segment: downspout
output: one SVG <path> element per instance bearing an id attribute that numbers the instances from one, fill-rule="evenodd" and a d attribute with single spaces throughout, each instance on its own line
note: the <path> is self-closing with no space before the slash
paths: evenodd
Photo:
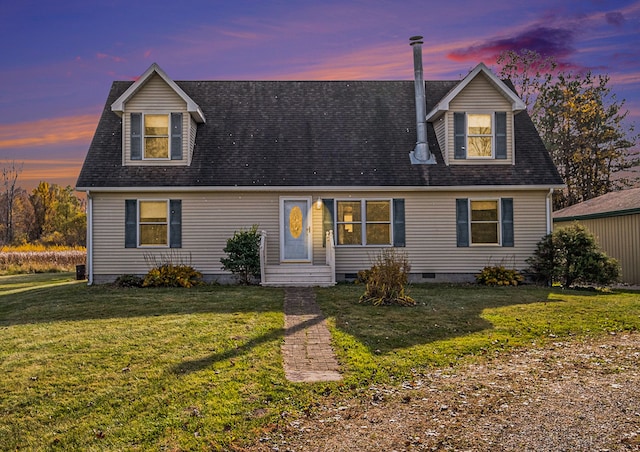
<path id="1" fill-rule="evenodd" d="M 426 105 L 425 86 L 423 76 L 422 49 L 423 36 L 414 36 L 410 38 L 410 44 L 413 48 L 414 66 L 415 105 L 416 113 L 417 141 L 414 150 L 410 152 L 411 164 L 436 164 L 435 157 L 431 154 L 427 144 Z"/>
<path id="2" fill-rule="evenodd" d="M 87 270 L 86 270 L 88 281 L 88 286 L 93 284 L 93 228 L 93 218 L 92 220 L 93 212 L 93 202 L 90 190 L 87 190 L 87 235 L 86 239 L 87 261 Z"/>
<path id="3" fill-rule="evenodd" d="M 553 188 L 550 188 L 549 192 L 546 197 L 546 205 L 547 227 L 547 234 L 549 234 L 553 232 L 552 209 L 552 197 L 554 190 Z"/>

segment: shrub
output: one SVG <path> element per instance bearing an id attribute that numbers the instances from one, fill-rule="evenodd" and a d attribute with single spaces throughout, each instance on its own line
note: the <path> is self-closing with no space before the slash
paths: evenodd
<path id="1" fill-rule="evenodd" d="M 524 277 L 516 269 L 509 269 L 502 265 L 496 266 L 486 266 L 480 273 L 475 276 L 477 283 L 492 286 L 507 286 L 511 285 L 516 286 L 524 281 Z"/>
<path id="2" fill-rule="evenodd" d="M 582 225 L 575 223 L 568 227 L 559 229 L 545 236 L 538 244 L 533 256 L 527 259 L 529 270 L 537 281 L 549 284 L 557 282 L 568 288 L 576 283 L 585 284 L 607 285 L 620 280 L 620 268 L 618 262 L 601 251 L 593 235 Z"/>
<path id="3" fill-rule="evenodd" d="M 145 287 L 183 287 L 188 288 L 202 284 L 202 274 L 189 265 L 175 265 L 168 263 L 151 269 L 145 276 L 142 286 Z"/>
<path id="4" fill-rule="evenodd" d="M 136 288 L 143 287 L 144 279 L 138 276 L 129 274 L 124 274 L 126 275 L 121 275 L 117 277 L 114 283 L 117 287 L 128 288 Z"/>
<path id="5" fill-rule="evenodd" d="M 359 302 L 365 304 L 369 303 L 376 306 L 383 305 L 390 305 L 413 306 L 416 304 L 415 300 L 406 294 L 405 286 L 407 285 L 410 266 L 408 259 L 405 253 L 401 253 L 394 249 L 391 248 L 383 250 L 373 258 L 372 267 L 368 270 L 359 272 L 358 276 L 366 285 L 365 293 L 360 297 Z"/>
<path id="6" fill-rule="evenodd" d="M 221 258 L 222 268 L 233 273 L 241 284 L 245 285 L 249 285 L 253 279 L 260 277 L 260 258 L 259 254 L 260 240 L 260 234 L 258 231 L 258 225 L 253 225 L 250 229 L 237 231 L 234 233 L 233 237 L 227 240 L 227 244 L 223 250 L 229 256 L 225 258 Z"/>

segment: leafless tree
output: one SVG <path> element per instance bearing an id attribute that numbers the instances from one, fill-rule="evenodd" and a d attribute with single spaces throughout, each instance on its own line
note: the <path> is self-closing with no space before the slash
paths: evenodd
<path id="1" fill-rule="evenodd" d="M 2 201 L 3 207 L 2 212 L 3 216 L 2 220 L 3 230 L 3 243 L 10 244 L 13 240 L 14 233 L 13 228 L 13 211 L 14 203 L 16 198 L 17 182 L 19 175 L 22 171 L 23 167 L 22 163 L 18 164 L 14 161 L 6 161 L 1 164 Z"/>

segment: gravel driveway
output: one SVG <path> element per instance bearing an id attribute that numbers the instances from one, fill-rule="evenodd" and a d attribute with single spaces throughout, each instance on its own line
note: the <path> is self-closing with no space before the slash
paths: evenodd
<path id="1" fill-rule="evenodd" d="M 307 417 L 295 419 L 285 416 L 282 422 L 249 449 L 255 451 L 448 451 L 615 451 L 640 450 L 640 333 L 626 333 L 591 339 L 574 339 L 558 341 L 543 347 L 534 346 L 501 354 L 480 364 L 466 365 L 422 375 L 416 374 L 413 381 L 404 382 L 401 388 L 370 387 L 361 391 L 355 399 L 328 399 L 325 405 L 317 408 Z"/>

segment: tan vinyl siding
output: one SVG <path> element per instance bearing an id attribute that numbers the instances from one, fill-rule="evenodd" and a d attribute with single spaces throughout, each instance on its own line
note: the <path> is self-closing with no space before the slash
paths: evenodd
<path id="1" fill-rule="evenodd" d="M 496 164 L 512 164 L 514 143 L 513 138 L 513 120 L 512 105 L 489 81 L 484 75 L 479 75 L 470 82 L 450 103 L 445 122 L 447 128 L 446 133 L 446 156 L 445 160 L 452 164 L 485 164 L 489 162 Z M 507 113 L 507 160 L 469 159 L 460 159 L 454 160 L 454 125 L 453 116 L 454 112 L 481 113 L 492 113 L 498 111 L 503 111 Z"/>
<path id="2" fill-rule="evenodd" d="M 149 269 L 144 255 L 160 256 L 174 253 L 189 260 L 195 268 L 206 274 L 222 274 L 220 262 L 227 239 L 237 230 L 259 224 L 259 229 L 267 231 L 268 264 L 280 263 L 279 229 L 280 225 L 279 200 L 281 196 L 296 198 L 296 194 L 278 193 L 202 193 L 115 194 L 93 194 L 94 236 L 94 275 L 114 275 L 128 273 L 144 273 Z M 547 191 L 518 192 L 418 192 L 396 193 L 337 193 L 327 192 L 312 196 L 314 204 L 318 198 L 347 199 L 384 199 L 401 198 L 405 199 L 406 247 L 412 266 L 412 273 L 475 273 L 489 263 L 504 263 L 519 269 L 525 268 L 524 260 L 529 257 L 546 231 L 545 209 Z M 182 199 L 182 249 L 124 248 L 124 208 L 126 199 Z M 513 197 L 515 247 L 484 246 L 456 247 L 455 198 L 492 198 Z M 336 247 L 336 274 L 355 273 L 370 266 L 372 257 L 381 247 Z M 325 250 L 322 246 L 322 209 L 311 206 L 313 239 L 313 263 L 319 265 L 325 263 Z M 301 197 L 312 193 L 300 193 Z"/>
<path id="3" fill-rule="evenodd" d="M 446 152 L 447 146 L 446 134 L 447 130 L 447 115 L 441 117 L 433 123 L 434 128 L 439 147 L 443 154 L 443 157 L 447 166 L 449 163 L 449 154 Z"/>
<path id="4" fill-rule="evenodd" d="M 145 255 L 159 256 L 173 254 L 188 257 L 194 267 L 202 272 L 210 274 L 222 273 L 220 262 L 220 258 L 225 256 L 222 250 L 235 231 L 249 228 L 254 224 L 269 232 L 268 239 L 269 260 L 277 261 L 279 256 L 278 227 L 278 196 L 271 194 L 222 194 L 170 193 L 136 194 L 94 194 L 94 274 L 117 274 L 146 272 L 148 267 L 145 261 Z M 124 208 L 126 199 L 182 199 L 182 249 L 161 248 L 124 248 Z"/>
<path id="5" fill-rule="evenodd" d="M 126 104 L 123 116 L 124 161 L 125 165 L 167 165 L 171 166 L 180 165 L 188 165 L 190 161 L 189 155 L 193 140 L 195 140 L 195 133 L 191 133 L 193 129 L 185 101 L 157 75 L 153 75 L 147 82 Z M 133 112 L 152 114 L 169 114 L 173 112 L 183 112 L 183 121 L 182 160 L 130 160 L 130 115 Z"/>
<path id="6" fill-rule="evenodd" d="M 596 238 L 599 245 L 607 255 L 618 260 L 622 270 L 622 279 L 624 283 L 636 285 L 640 284 L 640 214 L 633 214 L 581 220 L 578 221 L 587 228 Z M 555 221 L 554 229 L 570 226 L 574 221 Z"/>
<path id="7" fill-rule="evenodd" d="M 533 253 L 537 243 L 546 233 L 546 191 L 532 192 L 519 192 L 493 192 L 455 192 L 399 193 L 391 194 L 390 198 L 405 198 L 406 247 L 402 249 L 408 253 L 412 268 L 411 273 L 476 273 L 490 263 L 497 264 L 501 262 L 521 270 L 526 267 L 525 259 Z M 515 247 L 485 246 L 456 247 L 456 231 L 455 198 L 486 199 L 496 199 L 500 197 L 513 198 Z M 354 273 L 370 266 L 371 257 L 379 247 L 336 247 L 336 273 Z M 361 194 L 365 198 L 383 198 L 378 194 L 372 195 Z M 352 194 L 353 199 L 358 199 L 358 194 Z M 323 198 L 332 196 L 323 194 Z M 345 198 L 337 195 L 334 198 Z"/>
<path id="8" fill-rule="evenodd" d="M 189 131 L 188 149 L 188 153 L 187 164 L 190 166 L 193 155 L 193 151 L 195 146 L 195 142 L 197 129 L 197 123 L 191 116 L 189 119 L 190 128 Z"/>

